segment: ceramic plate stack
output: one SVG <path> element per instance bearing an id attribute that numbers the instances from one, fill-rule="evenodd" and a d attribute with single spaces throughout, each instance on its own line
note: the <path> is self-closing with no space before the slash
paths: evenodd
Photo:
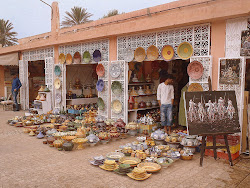
<path id="1" fill-rule="evenodd" d="M 98 166 L 101 168 L 108 171 L 113 171 L 117 169 L 118 167 L 117 162 L 116 164 L 115 160 L 105 160 L 104 163 L 104 165 Z"/>
<path id="2" fill-rule="evenodd" d="M 124 158 L 124 154 L 120 152 L 111 152 L 107 154 L 107 159 L 112 160 L 119 161 L 123 156 Z"/>
<path id="3" fill-rule="evenodd" d="M 124 157 L 120 159 L 120 163 L 124 164 L 128 164 L 132 166 L 135 166 L 141 162 L 141 159 L 134 157 Z"/>
<path id="4" fill-rule="evenodd" d="M 186 60 L 190 58 L 192 56 L 193 52 L 193 48 L 191 44 L 187 42 L 184 42 L 182 43 L 178 46 L 177 53 L 180 58 L 184 60 Z"/>
<path id="5" fill-rule="evenodd" d="M 89 63 L 91 60 L 91 53 L 90 55 L 89 51 L 85 51 L 83 54 L 83 62 L 85 63 Z"/>
<path id="6" fill-rule="evenodd" d="M 65 59 L 66 59 L 64 54 L 62 52 L 59 56 L 59 62 L 60 64 L 64 64 L 65 63 Z"/>
<path id="7" fill-rule="evenodd" d="M 138 168 L 142 168 L 146 170 L 147 172 L 152 173 L 157 172 L 161 170 L 161 166 L 159 164 L 151 162 L 143 162 L 145 163 L 141 163 L 137 165 Z"/>
<path id="8" fill-rule="evenodd" d="M 72 58 L 71 54 L 67 54 L 66 57 L 66 64 L 70 65 L 71 63 L 72 65 Z"/>
<path id="9" fill-rule="evenodd" d="M 118 169 L 114 170 L 115 173 L 122 175 L 126 175 L 126 174 L 131 172 L 132 170 L 130 165 L 128 164 L 120 164 Z"/>
<path id="10" fill-rule="evenodd" d="M 172 46 L 168 45 L 167 45 L 163 47 L 161 53 L 162 57 L 165 61 L 169 61 L 173 59 L 174 55 L 174 50 Z"/>
<path id="11" fill-rule="evenodd" d="M 147 174 L 146 170 L 142 168 L 138 168 L 136 166 L 132 172 L 127 174 L 129 177 L 135 180 L 144 180 L 150 177 L 151 175 L 152 174 Z"/>
<path id="12" fill-rule="evenodd" d="M 90 162 L 92 165 L 97 166 L 103 165 L 105 158 L 102 156 L 98 156 L 93 158 L 95 160 L 90 161 Z"/>
<path id="13" fill-rule="evenodd" d="M 134 57 L 137 62 L 143 62 L 144 61 L 146 57 L 146 53 L 144 49 L 142 47 L 138 47 L 135 51 L 134 53 Z"/>
<path id="14" fill-rule="evenodd" d="M 152 45 L 147 49 L 147 59 L 151 61 L 153 61 L 157 60 L 159 55 L 158 48 L 156 46 Z"/>
<path id="15" fill-rule="evenodd" d="M 197 80 L 201 78 L 203 74 L 204 69 L 202 64 L 201 63 L 197 61 L 194 61 L 190 63 L 187 68 L 187 72 L 189 76 L 190 77 L 195 80 Z"/>
<path id="16" fill-rule="evenodd" d="M 203 91 L 203 87 L 198 83 L 194 83 L 190 84 L 188 88 L 188 92 L 196 92 Z"/>
<path id="17" fill-rule="evenodd" d="M 79 52 L 76 52 L 73 57 L 73 64 L 80 64 L 81 62 L 81 56 Z"/>

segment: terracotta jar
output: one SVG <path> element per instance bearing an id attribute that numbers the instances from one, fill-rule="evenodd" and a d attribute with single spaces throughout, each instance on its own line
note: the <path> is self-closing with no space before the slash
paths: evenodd
<path id="1" fill-rule="evenodd" d="M 53 145 L 53 143 L 55 140 L 56 139 L 52 136 L 49 136 L 47 139 L 47 143 L 51 145 Z"/>
<path id="2" fill-rule="evenodd" d="M 53 143 L 54 147 L 59 148 L 61 148 L 63 144 L 63 141 L 61 140 L 55 140 Z"/>

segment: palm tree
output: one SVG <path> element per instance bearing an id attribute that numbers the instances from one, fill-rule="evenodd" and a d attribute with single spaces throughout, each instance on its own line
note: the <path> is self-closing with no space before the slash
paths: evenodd
<path id="1" fill-rule="evenodd" d="M 119 15 L 120 14 L 118 10 L 116 9 L 112 9 L 114 10 L 110 10 L 107 15 L 104 15 L 103 18 L 111 17 L 112 16 Z"/>
<path id="2" fill-rule="evenodd" d="M 0 19 L 0 45 L 1 43 L 3 47 L 10 46 L 17 44 L 18 39 L 16 38 L 17 34 L 17 32 L 13 32 L 12 29 L 14 28 L 12 23 L 9 20 L 5 21 L 4 19 Z"/>
<path id="3" fill-rule="evenodd" d="M 89 22 L 93 20 L 89 20 L 90 17 L 94 15 L 92 14 L 87 12 L 87 9 L 81 7 L 73 6 L 75 7 L 71 8 L 71 12 L 66 11 L 66 16 L 64 17 L 64 21 L 62 21 L 62 26 L 66 27 L 70 27 L 76 25 Z"/>

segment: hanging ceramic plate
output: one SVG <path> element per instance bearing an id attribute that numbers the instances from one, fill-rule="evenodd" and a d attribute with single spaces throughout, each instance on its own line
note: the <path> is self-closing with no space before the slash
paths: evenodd
<path id="1" fill-rule="evenodd" d="M 54 81 L 54 85 L 55 89 L 60 89 L 61 85 L 61 82 L 59 78 L 56 78 Z"/>
<path id="2" fill-rule="evenodd" d="M 93 60 L 96 62 L 100 62 L 101 60 L 101 52 L 99 50 L 95 50 L 93 53 Z"/>
<path id="3" fill-rule="evenodd" d="M 161 53 L 162 57 L 165 61 L 169 61 L 173 59 L 174 55 L 174 50 L 172 46 L 171 45 L 167 45 L 163 47 Z"/>
<path id="4" fill-rule="evenodd" d="M 203 66 L 200 62 L 196 61 L 194 61 L 190 63 L 187 68 L 187 72 L 190 77 L 195 80 L 200 79 L 202 77 L 204 70 Z"/>
<path id="5" fill-rule="evenodd" d="M 110 67 L 110 73 L 111 77 L 115 78 L 119 77 L 121 72 L 120 67 L 120 65 L 116 63 L 112 63 Z"/>
<path id="6" fill-rule="evenodd" d="M 178 46 L 177 53 L 180 58 L 184 60 L 186 60 L 190 58 L 192 56 L 193 52 L 193 48 L 191 44 L 187 42 L 184 42 L 182 43 Z"/>
<path id="7" fill-rule="evenodd" d="M 125 48 L 124 56 L 125 54 L 124 60 L 128 62 L 129 62 L 133 61 L 134 57 L 134 52 L 131 48 L 127 48 L 126 50 Z"/>
<path id="8" fill-rule="evenodd" d="M 145 60 L 146 56 L 145 50 L 141 47 L 138 47 L 135 51 L 134 53 L 134 57 L 137 62 L 141 62 Z"/>
<path id="9" fill-rule="evenodd" d="M 61 103 L 61 95 L 62 94 L 58 93 L 56 95 L 56 103 L 59 104 Z"/>
<path id="10" fill-rule="evenodd" d="M 188 92 L 196 92 L 203 91 L 203 87 L 198 83 L 194 83 L 190 84 L 188 88 Z"/>
<path id="11" fill-rule="evenodd" d="M 96 84 L 96 88 L 98 92 L 102 92 L 104 88 L 104 81 L 101 79 L 99 79 Z"/>
<path id="12" fill-rule="evenodd" d="M 73 64 L 80 64 L 81 62 L 81 56 L 79 52 L 76 52 L 73 57 Z"/>
<path id="13" fill-rule="evenodd" d="M 122 92 L 122 84 L 118 81 L 114 81 L 111 86 L 111 88 L 112 92 L 116 95 L 120 95 Z"/>
<path id="14" fill-rule="evenodd" d="M 98 108 L 101 110 L 104 110 L 105 105 L 103 100 L 100 96 L 97 101 Z"/>
<path id="15" fill-rule="evenodd" d="M 70 65 L 71 63 L 72 65 L 72 58 L 71 54 L 67 54 L 66 57 L 66 64 Z"/>
<path id="16" fill-rule="evenodd" d="M 90 55 L 89 51 L 85 51 L 83 54 L 83 62 L 85 63 L 89 63 L 91 60 L 91 53 Z"/>
<path id="17" fill-rule="evenodd" d="M 153 61 L 157 60 L 159 55 L 158 48 L 156 46 L 152 45 L 147 49 L 147 59 L 151 61 Z"/>
<path id="18" fill-rule="evenodd" d="M 65 56 L 62 52 L 59 56 L 59 62 L 60 64 L 64 64 L 65 62 Z"/>
<path id="19" fill-rule="evenodd" d="M 56 76 L 60 76 L 61 74 L 61 70 L 60 66 L 56 65 L 54 69 L 54 72 Z"/>
<path id="20" fill-rule="evenodd" d="M 115 114 L 117 114 L 121 113 L 122 109 L 122 103 L 118 100 L 114 100 L 112 103 L 112 109 Z"/>
<path id="21" fill-rule="evenodd" d="M 103 65 L 101 63 L 99 64 L 98 64 L 96 68 L 96 72 L 99 77 L 103 77 L 105 73 L 105 69 Z"/>

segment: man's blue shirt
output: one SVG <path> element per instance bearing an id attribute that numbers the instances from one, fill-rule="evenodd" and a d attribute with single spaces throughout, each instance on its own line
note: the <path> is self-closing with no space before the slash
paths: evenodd
<path id="1" fill-rule="evenodd" d="M 12 93 L 14 90 L 15 89 L 18 91 L 22 85 L 18 77 L 14 79 L 12 83 Z"/>

